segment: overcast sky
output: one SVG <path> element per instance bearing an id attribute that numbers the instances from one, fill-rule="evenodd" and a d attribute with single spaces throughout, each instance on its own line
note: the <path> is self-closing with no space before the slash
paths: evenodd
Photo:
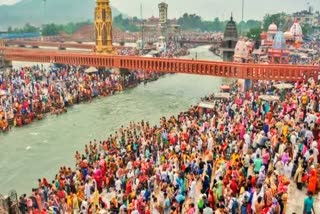
<path id="1" fill-rule="evenodd" d="M 229 18 L 232 11 L 236 20 L 241 20 L 241 8 L 242 0 L 162 0 L 164 1 L 169 4 L 169 18 L 177 17 L 181 16 L 184 12 L 200 14 L 204 19 L 212 19 L 217 16 L 221 18 Z M 284 11 L 289 13 L 308 8 L 308 3 L 314 6 L 316 10 L 320 10 L 320 0 L 245 0 L 245 19 L 261 19 L 264 14 Z M 140 16 L 140 2 L 143 6 L 143 17 L 158 16 L 158 10 L 157 5 L 161 0 L 110 0 L 111 4 L 124 13 L 130 16 Z M 0 0 L 0 4 L 12 4 L 21 0 Z M 95 0 L 87 0 L 91 2 Z"/>

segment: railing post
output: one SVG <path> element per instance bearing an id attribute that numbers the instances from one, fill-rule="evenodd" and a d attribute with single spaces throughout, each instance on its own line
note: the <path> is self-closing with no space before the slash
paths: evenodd
<path id="1" fill-rule="evenodd" d="M 123 67 L 120 62 L 120 58 L 119 57 L 115 57 L 113 61 L 114 64 L 109 67 L 115 67 L 119 68 Z"/>

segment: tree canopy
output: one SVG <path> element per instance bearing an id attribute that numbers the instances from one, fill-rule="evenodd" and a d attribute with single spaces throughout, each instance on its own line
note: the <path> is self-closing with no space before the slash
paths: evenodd
<path id="1" fill-rule="evenodd" d="M 62 32 L 64 33 L 71 34 L 75 32 L 80 28 L 91 23 L 88 21 L 85 22 L 83 22 L 75 23 L 71 22 L 67 24 L 63 25 L 53 24 L 55 23 L 47 24 L 43 25 L 42 28 L 31 25 L 28 22 L 24 27 L 20 28 L 16 28 L 8 27 L 8 32 L 11 33 L 31 33 L 40 32 L 42 29 L 42 35 L 47 36 L 57 35 L 58 34 Z"/>
<path id="2" fill-rule="evenodd" d="M 237 23 L 237 27 L 240 34 L 245 35 L 251 39 L 258 40 L 262 30 L 267 31 L 270 24 L 274 22 L 278 27 L 278 29 L 284 31 L 288 29 L 291 25 L 293 21 L 287 18 L 288 16 L 284 13 L 278 13 L 274 14 L 268 14 L 264 16 L 263 22 L 256 20 L 252 20 L 242 21 Z M 198 31 L 203 32 L 224 32 L 228 20 L 221 21 L 218 17 L 209 20 L 203 20 L 200 15 L 195 14 L 191 14 L 185 13 L 176 21 L 181 27 L 182 30 Z M 89 21 L 76 23 L 72 22 L 64 25 L 54 24 L 49 24 L 43 25 L 42 31 L 43 35 L 56 35 L 60 33 L 64 33 L 71 34 L 75 32 L 83 26 L 89 24 L 93 23 Z M 113 25 L 123 31 L 135 32 L 139 31 L 139 27 L 137 23 L 139 23 L 139 19 L 136 16 L 131 19 L 127 18 L 120 14 L 113 19 Z M 28 33 L 39 32 L 40 28 L 30 25 L 28 22 L 24 27 L 12 29 L 11 27 L 8 28 L 8 32 L 19 33 Z M 314 27 L 307 24 L 301 24 L 304 34 L 306 35 L 312 32 L 313 28 Z"/>
<path id="3" fill-rule="evenodd" d="M 83 22 L 75 23 L 71 22 L 65 25 L 61 25 L 53 24 L 54 23 L 43 25 L 42 30 L 42 35 L 47 36 L 57 35 L 57 34 L 61 33 L 72 34 L 76 32 L 77 30 L 86 25 L 90 24 L 90 21 L 85 21 L 87 22 Z"/>
<path id="4" fill-rule="evenodd" d="M 302 24 L 301 28 L 302 26 L 302 31 L 304 35 L 308 35 L 308 34 L 312 33 L 313 29 L 313 28 L 314 27 L 309 24 Z"/>
<path id="5" fill-rule="evenodd" d="M 238 25 L 238 29 L 241 33 L 245 33 L 250 31 L 252 29 L 261 28 L 262 23 L 260 22 L 262 21 L 252 20 L 247 20 L 249 21 L 244 22 L 246 21 L 241 21 Z"/>
<path id="6" fill-rule="evenodd" d="M 37 27 L 33 26 L 28 23 L 27 23 L 23 26 L 25 27 L 19 28 L 14 28 L 14 29 L 11 27 L 8 28 L 8 32 L 11 33 L 34 33 L 39 31 L 39 29 Z"/>
<path id="7" fill-rule="evenodd" d="M 199 31 L 216 32 L 223 32 L 225 29 L 228 20 L 222 21 L 217 17 L 212 20 L 208 20 L 208 21 L 204 20 L 199 16 L 195 14 L 191 14 L 185 13 L 183 16 L 178 19 L 178 24 L 181 25 L 182 30 L 195 30 Z M 238 30 L 243 33 L 248 31 L 252 28 L 260 27 L 261 26 L 261 22 L 256 20 L 249 20 L 247 21 L 238 23 Z"/>
<path id="8" fill-rule="evenodd" d="M 250 39 L 255 40 L 253 41 L 258 41 L 260 39 L 260 35 L 262 32 L 262 31 L 261 27 L 257 27 L 255 28 L 251 28 L 247 34 L 246 36 Z"/>
<path id="9" fill-rule="evenodd" d="M 201 17 L 195 14 L 192 14 L 184 13 L 183 16 L 178 19 L 178 24 L 181 25 L 182 29 L 185 30 L 192 29 L 196 29 L 201 30 L 202 26 L 203 28 L 203 24 L 201 18 Z"/>
<path id="10" fill-rule="evenodd" d="M 122 14 L 121 14 L 117 16 L 113 19 L 113 22 L 114 26 L 118 28 L 123 31 L 128 31 L 135 32 L 139 31 L 139 28 L 135 25 L 132 23 L 138 21 L 138 18 L 136 17 L 133 18 L 132 21 L 127 18 L 123 18 Z"/>
<path id="11" fill-rule="evenodd" d="M 268 14 L 264 16 L 263 28 L 266 32 L 267 31 L 270 24 L 275 23 L 280 29 L 285 26 L 287 25 L 287 18 L 286 20 L 287 15 L 286 14 L 282 12 L 283 13 L 269 14 Z"/>

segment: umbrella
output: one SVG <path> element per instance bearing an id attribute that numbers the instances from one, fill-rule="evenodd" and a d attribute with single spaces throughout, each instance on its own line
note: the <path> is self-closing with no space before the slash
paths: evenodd
<path id="1" fill-rule="evenodd" d="M 280 89 L 288 89 L 293 88 L 293 85 L 288 83 L 282 83 L 274 85 L 275 88 Z"/>
<path id="2" fill-rule="evenodd" d="M 96 68 L 92 67 L 91 67 L 87 69 L 86 68 L 85 73 L 94 73 L 98 71 Z"/>
<path id="3" fill-rule="evenodd" d="M 278 96 L 268 95 L 260 95 L 259 98 L 260 99 L 267 101 L 279 101 L 279 97 Z"/>
<path id="4" fill-rule="evenodd" d="M 113 69 L 112 73 L 116 75 L 119 75 L 120 73 L 120 69 L 116 68 L 114 69 Z"/>
<path id="5" fill-rule="evenodd" d="M 220 88 L 222 90 L 230 90 L 230 86 L 226 85 L 222 85 Z"/>
<path id="6" fill-rule="evenodd" d="M 215 93 L 214 95 L 214 99 L 227 99 L 231 98 L 231 97 L 230 93 Z"/>
<path id="7" fill-rule="evenodd" d="M 215 105 L 215 103 L 209 102 L 201 102 L 197 105 L 200 107 L 205 108 L 214 109 Z"/>

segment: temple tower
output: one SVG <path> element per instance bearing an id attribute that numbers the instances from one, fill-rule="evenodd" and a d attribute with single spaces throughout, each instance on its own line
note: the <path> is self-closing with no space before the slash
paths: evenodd
<path id="1" fill-rule="evenodd" d="M 168 16 L 168 4 L 164 3 L 166 2 L 162 2 L 158 4 L 159 12 L 159 21 L 160 25 L 165 25 L 167 24 Z"/>
<path id="2" fill-rule="evenodd" d="M 227 24 L 224 34 L 223 42 L 222 47 L 220 50 L 223 52 L 223 61 L 233 61 L 234 50 L 238 40 L 238 34 L 236 24 L 234 21 L 232 15 L 230 19 L 230 20 Z"/>
<path id="3" fill-rule="evenodd" d="M 161 35 L 162 36 L 166 38 L 167 41 L 168 21 L 168 4 L 164 3 L 166 2 L 162 2 L 158 4 L 159 12 L 159 24 Z"/>
<path id="4" fill-rule="evenodd" d="M 111 54 L 113 53 L 112 36 L 112 13 L 111 8 L 109 4 L 109 0 L 96 0 L 95 17 L 95 26 L 96 48 L 96 52 L 100 53 Z"/>

